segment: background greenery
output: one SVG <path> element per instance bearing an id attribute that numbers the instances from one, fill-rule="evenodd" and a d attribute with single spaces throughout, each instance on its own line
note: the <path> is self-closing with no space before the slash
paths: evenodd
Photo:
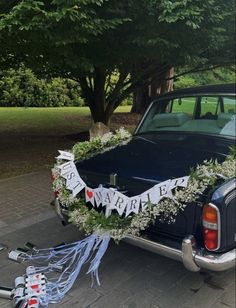
<path id="1" fill-rule="evenodd" d="M 87 131 L 91 125 L 91 121 L 90 112 L 88 107 L 83 107 L 49 108 L 45 107 L 37 108 L 14 108 L 7 107 L 3 108 L 0 108 L 0 134 L 6 134 L 10 135 L 15 134 L 22 135 L 26 134 L 33 135 L 37 135 L 41 134 L 46 136 L 51 135 L 59 136 L 78 133 L 82 131 Z M 130 106 L 120 106 L 117 110 L 118 113 L 125 113 L 130 111 Z M 111 128 L 116 128 L 120 126 L 116 125 Z M 122 125 L 121 121 L 120 125 Z"/>
<path id="2" fill-rule="evenodd" d="M 80 88 L 77 82 L 69 79 L 57 78 L 43 79 L 45 78 L 37 78 L 35 74 L 31 70 L 24 67 L 23 65 L 18 69 L 10 69 L 0 72 L 0 107 L 6 106 L 11 107 L 49 107 L 72 106 L 83 106 L 84 102 L 80 94 Z"/>
<path id="3" fill-rule="evenodd" d="M 41 168 L 50 170 L 55 162 L 55 158 L 58 154 L 57 149 L 69 149 L 77 142 L 88 138 L 88 130 L 91 126 L 91 119 L 90 112 L 88 107 L 61 107 L 51 108 L 45 107 L 41 108 L 7 107 L 2 107 L 0 111 L 0 179 L 13 176 L 40 170 Z M 118 112 L 113 115 L 111 126 L 113 130 L 125 125 L 131 132 L 138 119 L 135 115 L 126 116 L 130 109 L 127 105 L 117 109 Z"/>
<path id="4" fill-rule="evenodd" d="M 0 107 L 43 107 L 82 106 L 87 105 L 81 96 L 81 90 L 78 82 L 64 78 L 38 78 L 31 69 L 26 68 L 23 66 L 17 69 L 11 69 L 0 71 Z M 183 88 L 200 85 L 235 82 L 235 75 L 233 71 L 223 68 L 219 68 L 214 70 L 201 73 L 195 73 L 182 76 L 177 79 L 174 84 L 174 88 Z M 132 105 L 132 95 L 130 95 L 123 100 L 121 105 Z M 115 83 L 118 77 L 114 74 L 112 78 Z"/>
<path id="5" fill-rule="evenodd" d="M 173 68 L 180 69 L 188 67 L 188 71 L 192 72 L 217 67 L 231 67 L 235 62 L 235 44 L 233 38 L 235 34 L 235 0 L 213 0 L 209 1 L 197 0 L 119 0 L 69 0 L 21 0 L 17 1 L 3 0 L 0 3 L 0 61 L 1 67 L 12 68 L 22 63 L 44 78 L 59 77 L 72 79 L 79 82 L 83 97 L 90 109 L 94 122 L 102 122 L 109 126 L 111 115 L 124 99 L 137 90 L 151 85 L 152 90 L 151 99 L 157 94 L 167 92 L 165 82 Z M 118 75 L 116 81 L 112 78 L 114 74 Z"/>
<path id="6" fill-rule="evenodd" d="M 196 73 L 188 74 L 180 77 L 175 81 L 174 86 L 176 89 L 179 88 L 194 87 L 192 86 L 205 85 L 213 84 L 226 83 L 234 83 L 235 81 L 235 71 L 231 69 L 227 68 L 216 68 L 216 69 L 208 71 Z M 181 71 L 178 72 L 181 73 Z"/>

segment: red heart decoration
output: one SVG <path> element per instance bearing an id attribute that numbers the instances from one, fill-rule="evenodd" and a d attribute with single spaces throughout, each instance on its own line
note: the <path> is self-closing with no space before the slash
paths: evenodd
<path id="1" fill-rule="evenodd" d="M 28 305 L 36 305 L 38 302 L 38 300 L 36 299 L 29 299 L 28 301 Z"/>
<path id="2" fill-rule="evenodd" d="M 87 189 L 86 193 L 89 199 L 91 199 L 93 196 L 93 192 L 88 190 Z"/>

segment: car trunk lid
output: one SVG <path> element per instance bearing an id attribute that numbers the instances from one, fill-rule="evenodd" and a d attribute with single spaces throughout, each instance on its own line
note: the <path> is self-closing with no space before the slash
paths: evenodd
<path id="1" fill-rule="evenodd" d="M 109 178 L 111 173 L 116 173 L 118 177 L 117 182 L 118 189 L 129 196 L 139 195 L 156 184 L 166 180 L 189 175 L 190 169 L 198 164 L 201 164 L 204 160 L 215 159 L 222 162 L 227 154 L 230 142 L 224 139 L 201 135 L 185 134 L 180 134 L 176 135 L 172 134 L 147 134 L 149 135 L 135 136 L 126 146 L 120 146 L 77 164 L 79 172 L 85 181 L 87 185 L 93 188 L 101 184 L 109 187 Z M 183 237 L 188 234 L 199 234 L 201 211 L 200 205 L 196 203 L 187 206 L 184 212 L 180 213 L 177 217 L 175 223 L 171 224 L 157 222 L 147 230 L 146 234 L 154 240 L 163 236 L 180 242 Z"/>

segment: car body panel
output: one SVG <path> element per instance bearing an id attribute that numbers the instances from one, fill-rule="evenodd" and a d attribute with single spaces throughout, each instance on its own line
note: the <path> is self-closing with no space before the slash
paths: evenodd
<path id="1" fill-rule="evenodd" d="M 100 185 L 107 187 L 113 187 L 110 182 L 110 174 L 117 174 L 116 189 L 129 196 L 140 194 L 158 183 L 166 180 L 190 175 L 191 169 L 207 160 L 216 160 L 221 163 L 229 153 L 231 145 L 235 145 L 235 139 L 233 135 L 200 131 L 181 131 L 181 127 L 177 129 L 173 128 L 161 131 L 158 127 L 157 131 L 146 131 L 141 129 L 144 122 L 154 104 L 158 104 L 160 113 L 171 113 L 173 105 L 169 109 L 168 101 L 182 97 L 196 96 L 196 107 L 192 116 L 191 121 L 195 119 L 206 126 L 212 118 L 215 122 L 218 116 L 217 111 L 225 113 L 222 96 L 235 97 L 235 85 L 218 85 L 179 90 L 161 96 L 152 103 L 138 125 L 132 138 L 128 143 L 97 155 L 87 160 L 76 162 L 76 166 L 81 176 L 88 186 L 94 188 Z M 211 187 L 198 197 L 197 201 L 185 205 L 185 209 L 177 215 L 174 223 L 170 224 L 164 220 L 158 219 L 143 232 L 140 238 L 128 237 L 126 241 L 138 246 L 175 259 L 181 259 L 187 268 L 194 271 L 204 268 L 212 270 L 225 270 L 235 265 L 236 229 L 236 202 L 235 178 L 226 180 L 220 176 L 215 187 Z M 215 251 L 207 251 L 204 245 L 202 219 L 202 209 L 205 203 L 212 203 L 220 215 L 220 244 Z M 201 117 L 201 96 L 207 97 L 212 95 L 219 97 L 215 114 L 205 121 L 205 116 Z M 62 219 L 66 216 L 66 210 L 60 206 L 60 201 L 56 199 L 56 207 Z M 229 117 L 231 122 L 231 111 L 228 106 Z M 203 101 L 209 104 L 210 100 Z M 223 127 L 219 126 L 218 131 Z"/>
<path id="2" fill-rule="evenodd" d="M 205 160 L 216 159 L 220 162 L 224 160 L 229 151 L 229 146 L 233 144 L 233 141 L 230 137 L 229 139 L 195 134 L 177 134 L 171 133 L 167 134 L 159 133 L 151 133 L 134 137 L 127 145 L 118 147 L 102 154 L 99 154 L 92 158 L 78 163 L 76 165 L 81 174 L 91 171 L 95 173 L 103 175 L 107 182 L 111 173 L 116 173 L 118 178 L 126 178 L 140 180 L 153 186 L 153 183 L 158 183 L 173 178 L 184 176 L 190 174 L 190 169 L 201 163 Z M 142 191 L 135 191 L 134 194 L 144 192 Z"/>

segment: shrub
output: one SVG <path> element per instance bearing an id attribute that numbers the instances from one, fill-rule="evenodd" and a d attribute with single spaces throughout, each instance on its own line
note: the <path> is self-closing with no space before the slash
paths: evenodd
<path id="1" fill-rule="evenodd" d="M 18 70 L 10 69 L 0 73 L 0 106 L 13 107 L 50 107 L 73 106 L 83 106 L 84 102 L 80 96 L 80 89 L 77 82 L 70 80 L 61 78 L 41 79 L 37 78 L 31 70 L 21 66 Z"/>

